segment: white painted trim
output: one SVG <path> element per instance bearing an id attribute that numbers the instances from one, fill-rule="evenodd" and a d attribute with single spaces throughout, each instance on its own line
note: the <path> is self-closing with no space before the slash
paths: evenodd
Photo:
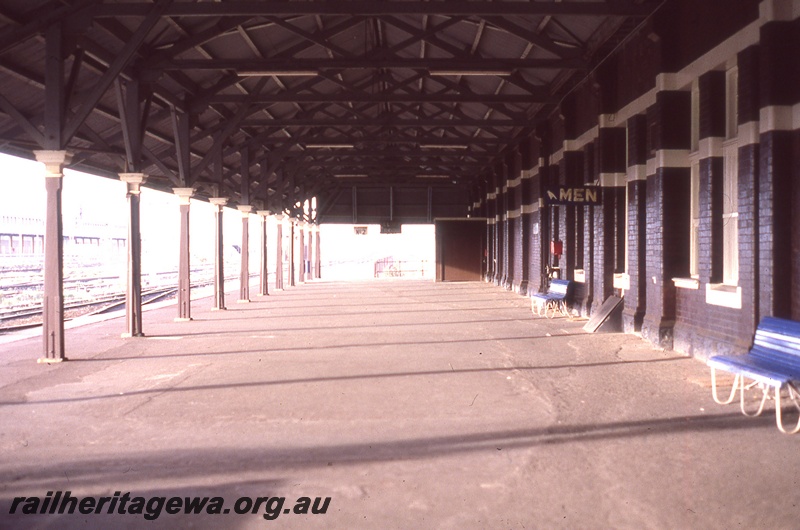
<path id="1" fill-rule="evenodd" d="M 515 209 L 513 210 L 508 212 L 507 217 L 507 219 L 515 219 L 520 217 L 521 215 L 521 210 L 519 209 Z"/>
<path id="2" fill-rule="evenodd" d="M 630 290 L 630 276 L 626 273 L 615 273 L 613 276 L 613 288 L 618 289 L 626 290 Z"/>
<path id="3" fill-rule="evenodd" d="M 800 17 L 800 1 L 796 0 L 764 0 L 759 4 L 760 20 L 763 23 L 774 21 L 791 21 Z"/>
<path id="4" fill-rule="evenodd" d="M 655 175 L 656 171 L 656 158 L 651 158 L 647 160 L 646 167 L 646 176 L 648 176 Z"/>
<path id="5" fill-rule="evenodd" d="M 550 163 L 551 165 L 555 165 L 559 163 L 563 158 L 564 150 L 563 145 L 562 148 L 557 151 L 552 155 L 550 159 Z"/>
<path id="6" fill-rule="evenodd" d="M 761 108 L 760 113 L 760 119 L 759 130 L 761 134 L 777 131 L 789 131 L 793 129 L 793 107 L 787 106 L 770 106 Z"/>
<path id="7" fill-rule="evenodd" d="M 534 204 L 522 205 L 521 212 L 522 210 L 522 214 L 532 214 L 538 212 L 539 208 L 538 202 L 537 204 Z"/>
<path id="8" fill-rule="evenodd" d="M 508 188 L 514 188 L 520 185 L 521 183 L 522 178 L 521 176 L 509 181 L 508 182 Z"/>
<path id="9" fill-rule="evenodd" d="M 655 103 L 656 99 L 656 93 L 655 89 L 651 89 L 621 109 L 616 114 L 616 121 L 619 123 L 626 122 L 631 118 L 637 115 L 645 113 L 647 109 Z"/>
<path id="10" fill-rule="evenodd" d="M 695 278 L 671 278 L 676 288 L 699 290 L 699 280 Z"/>
<path id="11" fill-rule="evenodd" d="M 793 129 L 796 130 L 800 129 L 800 102 L 792 107 L 792 115 Z"/>
<path id="12" fill-rule="evenodd" d="M 536 166 L 532 168 L 527 170 L 523 170 L 521 174 L 521 178 L 524 180 L 526 179 L 530 179 L 537 175 L 539 171 L 539 166 Z"/>
<path id="13" fill-rule="evenodd" d="M 657 92 L 663 90 L 688 90 L 693 80 L 701 75 L 722 65 L 729 59 L 748 47 L 759 42 L 760 38 L 760 26 L 764 23 L 761 21 L 755 21 L 730 37 L 683 69 L 678 73 L 661 73 L 657 78 L 656 86 L 616 112 L 616 123 L 622 123 L 639 114 L 643 113 L 655 103 Z M 791 0 L 796 3 L 800 0 Z M 783 0 L 773 0 L 779 2 Z"/>
<path id="14" fill-rule="evenodd" d="M 740 146 L 755 144 L 760 143 L 759 133 L 760 135 L 760 127 L 759 122 L 753 121 L 738 126 L 738 140 Z"/>
<path id="15" fill-rule="evenodd" d="M 689 152 L 688 148 L 683 150 L 660 150 L 656 151 L 655 168 L 690 168 Z"/>
<path id="16" fill-rule="evenodd" d="M 712 157 L 722 157 L 722 144 L 725 138 L 719 137 L 708 137 L 700 140 L 698 150 L 698 156 L 700 159 L 704 159 Z"/>
<path id="17" fill-rule="evenodd" d="M 598 118 L 598 122 L 599 128 L 608 128 L 621 127 L 625 125 L 623 121 L 621 126 L 617 120 L 616 112 L 611 114 L 601 114 Z"/>
<path id="18" fill-rule="evenodd" d="M 690 90 L 693 76 L 685 69 L 676 73 L 671 73 L 667 72 L 658 74 L 656 78 L 656 89 L 658 92 L 667 91 L 671 91 Z"/>
<path id="19" fill-rule="evenodd" d="M 641 165 L 629 166 L 626 175 L 628 182 L 639 181 L 646 181 L 647 177 L 647 164 L 639 164 Z"/>
<path id="20" fill-rule="evenodd" d="M 728 60 L 732 58 L 735 60 L 738 53 L 746 48 L 759 42 L 760 38 L 760 28 L 763 22 L 756 20 L 709 51 L 684 68 L 681 72 L 687 74 L 691 79 L 696 78 L 707 72 L 715 69 L 726 64 Z"/>
<path id="21" fill-rule="evenodd" d="M 502 193 L 506 193 L 508 190 L 508 185 L 506 184 L 504 184 L 502 188 Z"/>
<path id="22" fill-rule="evenodd" d="M 487 220 L 487 224 L 491 225 L 495 225 L 496 223 L 495 219 L 489 218 Z"/>
<path id="23" fill-rule="evenodd" d="M 480 207 L 481 203 L 479 202 L 474 202 L 472 206 L 474 210 Z"/>
<path id="24" fill-rule="evenodd" d="M 576 139 L 570 140 L 565 140 L 563 143 L 563 151 L 580 151 L 587 145 L 596 139 L 599 134 L 599 126 L 595 126 L 585 132 Z"/>
<path id="25" fill-rule="evenodd" d="M 496 200 L 497 194 L 493 192 L 487 194 L 487 200 Z"/>
<path id="26" fill-rule="evenodd" d="M 706 284 L 706 302 L 707 304 L 737 309 L 741 309 L 742 305 L 741 287 L 735 286 L 730 286 L 722 284 Z"/>
<path id="27" fill-rule="evenodd" d="M 599 176 L 599 183 L 601 187 L 622 187 L 626 186 L 626 181 L 627 173 L 618 172 L 620 173 L 601 173 Z"/>

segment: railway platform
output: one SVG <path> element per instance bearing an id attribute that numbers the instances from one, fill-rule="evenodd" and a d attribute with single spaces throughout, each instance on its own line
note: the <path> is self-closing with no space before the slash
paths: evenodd
<path id="1" fill-rule="evenodd" d="M 771 415 L 753 419 L 712 403 L 708 370 L 701 363 L 673 352 L 659 351 L 634 335 L 583 333 L 581 320 L 534 318 L 528 299 L 487 284 L 390 280 L 358 283 L 313 282 L 213 312 L 211 298 L 194 301 L 191 322 L 174 322 L 174 305 L 144 312 L 145 337 L 121 339 L 125 319 L 109 319 L 66 330 L 67 363 L 39 365 L 40 336 L 0 344 L 0 525 L 4 528 L 265 528 L 669 528 L 796 527 L 800 501 L 796 484 L 797 438 L 778 434 Z M 58 513 L 67 492 L 90 508 L 72 513 Z M 324 513 L 294 513 L 304 497 Z M 208 498 L 198 514 L 184 513 L 194 498 Z M 146 504 L 136 514 L 134 497 Z"/>

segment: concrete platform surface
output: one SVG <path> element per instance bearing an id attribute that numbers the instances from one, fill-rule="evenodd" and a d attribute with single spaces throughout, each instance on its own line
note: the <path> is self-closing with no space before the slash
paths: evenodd
<path id="1" fill-rule="evenodd" d="M 800 437 L 779 434 L 770 405 L 762 418 L 745 418 L 736 407 L 713 404 L 705 365 L 674 353 L 656 351 L 634 335 L 587 335 L 581 329 L 583 322 L 532 317 L 527 299 L 483 283 L 439 284 L 409 280 L 355 283 L 314 282 L 238 305 L 231 295 L 228 311 L 210 312 L 211 299 L 195 301 L 192 322 L 174 323 L 174 306 L 145 312 L 145 338 L 121 339 L 123 320 L 109 320 L 66 331 L 69 362 L 38 366 L 39 337 L 0 345 L 0 528 L 438 528 L 444 529 L 739 528 L 797 528 L 800 524 Z M 325 513 L 304 513 L 304 499 L 331 498 Z M 210 497 L 198 514 L 185 514 L 187 497 Z"/>

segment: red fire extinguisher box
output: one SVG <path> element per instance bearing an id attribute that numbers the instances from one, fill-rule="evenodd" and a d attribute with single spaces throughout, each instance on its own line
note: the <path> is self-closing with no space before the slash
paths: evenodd
<path id="1" fill-rule="evenodd" d="M 563 242 L 559 240 L 555 241 L 555 240 L 550 242 L 550 250 L 551 254 L 557 256 L 561 256 L 563 253 Z"/>

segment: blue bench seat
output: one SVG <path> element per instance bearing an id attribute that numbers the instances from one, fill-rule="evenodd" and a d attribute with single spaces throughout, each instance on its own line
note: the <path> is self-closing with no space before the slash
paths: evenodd
<path id="1" fill-rule="evenodd" d="M 757 416 L 762 412 L 770 391 L 774 389 L 776 412 L 776 422 L 780 431 L 791 435 L 800 431 L 800 419 L 794 428 L 789 430 L 784 428 L 782 417 L 781 395 L 783 390 L 787 390 L 791 401 L 800 413 L 800 391 L 797 384 L 800 380 L 800 322 L 771 317 L 765 317 L 757 328 L 752 349 L 744 356 L 712 356 L 706 363 L 711 368 L 712 384 L 712 396 L 717 403 L 724 404 L 732 403 L 738 390 L 740 397 L 740 406 L 743 413 L 748 416 Z M 734 374 L 734 380 L 730 395 L 726 400 L 719 400 L 716 381 L 716 370 L 721 370 Z M 759 384 L 762 390 L 761 402 L 757 411 L 749 414 L 745 407 L 745 390 Z M 745 386 L 745 379 L 749 379 L 753 382 Z"/>
<path id="2" fill-rule="evenodd" d="M 567 280 L 551 279 L 547 292 L 534 294 L 531 298 L 532 307 L 532 311 L 538 315 L 550 318 L 555 316 L 559 312 L 568 317 L 569 312 L 566 300 L 571 282 Z"/>

